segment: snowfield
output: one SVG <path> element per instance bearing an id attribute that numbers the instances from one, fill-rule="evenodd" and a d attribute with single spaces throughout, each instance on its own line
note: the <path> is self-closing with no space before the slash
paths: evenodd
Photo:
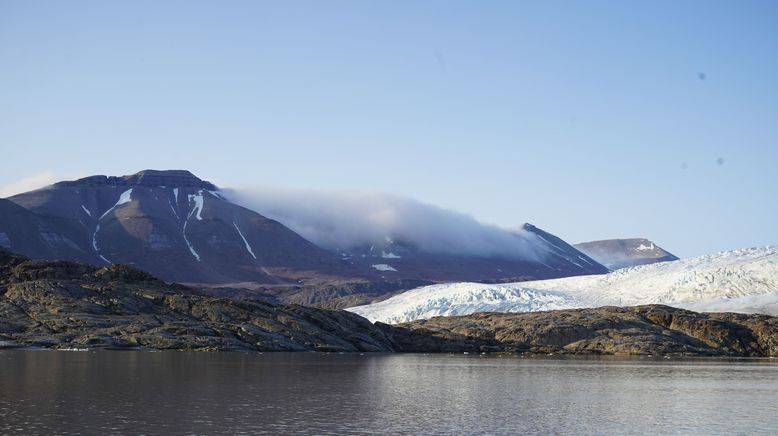
<path id="1" fill-rule="evenodd" d="M 608 305 L 627 306 L 649 304 L 664 304 L 701 311 L 725 311 L 778 314 L 778 246 L 763 247 L 726 251 L 711 255 L 621 269 L 607 274 L 505 284 L 455 283 L 428 286 L 411 290 L 381 302 L 347 309 L 374 322 L 397 323 L 443 315 L 463 315 L 482 311 L 519 312 L 603 306 Z"/>

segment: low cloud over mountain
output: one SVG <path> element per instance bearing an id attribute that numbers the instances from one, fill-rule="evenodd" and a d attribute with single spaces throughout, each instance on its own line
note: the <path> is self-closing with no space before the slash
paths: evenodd
<path id="1" fill-rule="evenodd" d="M 232 188 L 223 191 L 229 198 L 264 215 L 284 223 L 298 233 L 322 247 L 347 251 L 365 245 L 385 246 L 387 238 L 406 244 L 411 244 L 425 252 L 487 257 L 526 258 L 539 258 L 536 246 L 537 238 L 535 234 L 519 228 L 509 230 L 479 222 L 469 215 L 399 196 L 377 193 L 304 191 L 282 189 Z"/>

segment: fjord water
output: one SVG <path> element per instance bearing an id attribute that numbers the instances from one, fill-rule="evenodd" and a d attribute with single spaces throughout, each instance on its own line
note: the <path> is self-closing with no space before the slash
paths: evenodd
<path id="1" fill-rule="evenodd" d="M 492 434 L 540 433 L 658 434 L 677 433 L 704 434 L 778 434 L 778 363 L 774 360 L 749 360 L 632 358 L 562 359 L 514 356 L 270 353 L 104 352 L 18 351 L 0 351 L 0 434 L 281 434 L 352 434 L 371 433 L 392 434 L 487 433 Z"/>

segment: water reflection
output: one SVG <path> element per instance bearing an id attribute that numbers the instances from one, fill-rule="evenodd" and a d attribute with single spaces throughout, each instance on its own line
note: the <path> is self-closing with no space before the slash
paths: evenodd
<path id="1" fill-rule="evenodd" d="M 648 431 L 663 433 L 778 433 L 773 406 L 778 398 L 778 364 L 769 360 L 726 361 L 716 360 L 675 361 L 643 359 L 555 359 L 437 355 L 337 355 L 281 353 L 269 354 L 150 352 L 62 352 L 0 351 L 0 433 L 50 434 L 89 433 L 199 434 L 284 433 L 321 434 L 378 433 L 644 433 Z"/>

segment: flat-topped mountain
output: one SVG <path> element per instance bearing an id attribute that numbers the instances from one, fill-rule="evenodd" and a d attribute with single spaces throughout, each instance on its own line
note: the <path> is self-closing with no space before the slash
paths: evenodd
<path id="1" fill-rule="evenodd" d="M 187 171 L 156 171 L 146 170 L 130 176 L 117 177 L 93 176 L 73 181 L 61 182 L 45 188 L 13 196 L 3 202 L 11 212 L 29 221 L 22 229 L 6 224 L 7 218 L 0 219 L 0 229 L 11 249 L 38 258 L 77 260 L 98 265 L 114 262 L 135 265 L 171 281 L 218 283 L 247 281 L 269 283 L 294 280 L 303 277 L 344 273 L 342 262 L 337 256 L 314 245 L 279 223 L 226 200 L 211 183 L 201 180 Z"/>
<path id="2" fill-rule="evenodd" d="M 642 238 L 635 238 L 631 239 L 615 239 L 595 241 L 580 243 L 574 245 L 577 249 L 586 254 L 593 259 L 612 270 L 621 268 L 668 261 L 678 260 L 678 257 L 665 250 L 649 240 Z"/>
<path id="3" fill-rule="evenodd" d="M 124 186 L 130 187 L 134 186 L 155 187 L 179 187 L 200 188 L 208 190 L 217 190 L 217 187 L 212 183 L 200 179 L 190 172 L 186 170 L 144 170 L 132 175 L 120 176 L 109 176 L 99 175 L 91 176 L 72 181 L 63 181 L 55 183 L 54 186 L 67 187 L 83 187 Z"/>

